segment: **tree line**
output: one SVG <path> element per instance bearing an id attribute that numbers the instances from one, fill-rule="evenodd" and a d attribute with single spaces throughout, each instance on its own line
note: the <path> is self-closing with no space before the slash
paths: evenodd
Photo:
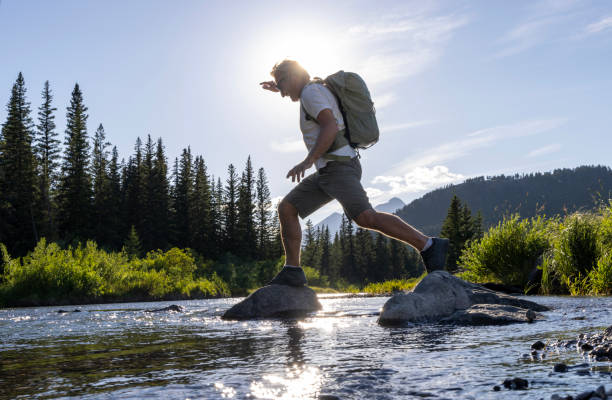
<path id="1" fill-rule="evenodd" d="M 126 247 L 138 257 L 153 249 L 189 248 L 208 260 L 216 260 L 229 253 L 245 261 L 279 259 L 283 253 L 278 218 L 273 206 L 264 168 L 255 169 L 249 156 L 241 173 L 230 163 L 225 180 L 209 174 L 204 158 L 185 147 L 169 168 L 162 139 L 153 140 L 150 135 L 143 141 L 137 138 L 132 155 L 120 161 L 117 147 L 108 142 L 103 125 L 99 124 L 92 138 L 88 133 L 88 112 L 79 84 L 75 84 L 66 113 L 66 126 L 63 143 L 59 139 L 55 122 L 57 108 L 53 104 L 53 94 L 48 81 L 44 85 L 36 120 L 33 120 L 23 75 L 19 72 L 7 104 L 7 116 L 0 133 L 0 240 L 14 257 L 25 255 L 43 237 L 64 247 L 93 240 L 106 251 L 119 251 Z M 354 228 L 352 222 L 345 218 L 341 232 L 331 238 L 328 230 L 313 231 L 311 222 L 305 233 L 303 264 L 316 268 L 333 283 L 338 279 L 357 284 L 418 274 L 418 256 L 403 244 Z"/>

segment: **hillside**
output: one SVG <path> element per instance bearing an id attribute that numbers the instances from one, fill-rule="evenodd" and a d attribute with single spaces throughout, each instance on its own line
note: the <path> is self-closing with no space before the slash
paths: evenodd
<path id="1" fill-rule="evenodd" d="M 447 212 L 452 196 L 456 194 L 475 213 L 481 211 L 485 228 L 495 224 L 505 215 L 518 213 L 523 217 L 531 217 L 537 215 L 561 215 L 579 210 L 592 209 L 602 201 L 606 201 L 612 196 L 612 169 L 604 166 L 583 166 L 573 169 L 558 169 L 551 172 L 509 176 L 480 177 L 469 179 L 462 183 L 435 190 L 412 202 L 395 213 L 403 219 L 428 235 L 438 235 Z"/>

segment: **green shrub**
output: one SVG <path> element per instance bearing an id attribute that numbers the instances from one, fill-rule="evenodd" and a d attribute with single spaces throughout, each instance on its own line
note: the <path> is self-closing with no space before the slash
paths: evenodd
<path id="1" fill-rule="evenodd" d="M 460 258 L 460 264 L 465 270 L 460 276 L 466 279 L 477 282 L 493 281 L 524 288 L 528 283 L 529 274 L 537 265 L 540 257 L 549 246 L 549 239 L 551 227 L 555 223 L 554 219 L 548 222 L 540 217 L 532 219 L 521 220 L 517 214 L 502 221 L 493 227 L 479 240 L 471 242 Z"/>
<path id="2" fill-rule="evenodd" d="M 309 285 L 320 287 L 329 287 L 329 281 L 328 277 L 324 275 L 320 275 L 320 272 L 314 268 L 306 266 L 302 266 Z"/>
<path id="3" fill-rule="evenodd" d="M 591 294 L 591 271 L 596 269 L 600 255 L 599 235 L 601 220 L 600 216 L 593 214 L 581 214 L 577 213 L 566 217 L 558 226 L 556 233 L 552 237 L 552 249 L 546 255 L 546 261 L 543 265 L 543 283 L 542 288 L 545 293 L 567 293 L 575 295 Z"/>
<path id="4" fill-rule="evenodd" d="M 397 291 L 402 291 L 409 290 L 413 289 L 416 284 L 421 280 L 423 276 L 418 278 L 404 279 L 400 279 L 390 280 L 378 283 L 370 283 L 364 287 L 363 292 L 367 293 L 376 294 L 390 294 Z"/>
<path id="5" fill-rule="evenodd" d="M 612 295 L 612 249 L 608 248 L 599 259 L 596 267 L 589 275 L 592 293 L 602 295 Z"/>
<path id="6" fill-rule="evenodd" d="M 210 278 L 193 276 L 197 268 L 194 259 L 188 251 L 174 248 L 166 252 L 158 251 L 151 252 L 143 259 L 129 259 L 125 252 L 109 253 L 97 248 L 95 242 L 88 241 L 84 246 L 79 245 L 74 248 L 62 249 L 55 243 L 47 244 L 43 238 L 31 253 L 19 259 L 11 259 L 4 251 L 3 258 L 4 272 L 0 281 L 0 305 L 43 305 L 92 302 L 181 298 L 229 295 L 228 285 L 214 272 Z"/>

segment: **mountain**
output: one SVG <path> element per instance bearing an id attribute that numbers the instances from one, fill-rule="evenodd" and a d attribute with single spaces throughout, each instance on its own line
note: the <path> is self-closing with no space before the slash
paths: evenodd
<path id="1" fill-rule="evenodd" d="M 329 227 L 331 237 L 333 238 L 334 234 L 339 231 L 341 223 L 342 213 L 334 212 L 320 222 L 314 226 L 315 230 L 320 227 L 327 226 Z M 405 203 L 400 199 L 395 197 L 386 202 L 373 207 L 378 211 L 391 213 L 395 213 L 399 209 L 405 206 Z"/>
<path id="2" fill-rule="evenodd" d="M 604 166 L 582 166 L 572 169 L 558 169 L 551 172 L 528 174 L 524 175 L 481 177 L 469 179 L 460 184 L 447 186 L 430 192 L 415 200 L 396 212 L 402 219 L 428 235 L 437 235 L 440 231 L 453 195 L 457 195 L 469 207 L 473 214 L 482 212 L 484 229 L 496 224 L 506 215 L 517 213 L 524 218 L 540 215 L 552 216 L 569 214 L 575 211 L 593 209 L 603 202 L 607 204 L 612 195 L 612 169 Z"/>

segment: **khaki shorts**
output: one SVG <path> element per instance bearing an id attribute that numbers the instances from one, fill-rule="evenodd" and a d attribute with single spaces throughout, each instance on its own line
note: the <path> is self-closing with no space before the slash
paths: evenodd
<path id="1" fill-rule="evenodd" d="M 349 161 L 329 161 L 325 167 L 306 177 L 282 199 L 292 204 L 298 211 L 299 216 L 303 219 L 329 202 L 334 199 L 339 201 L 348 217 L 354 220 L 361 212 L 372 208 L 365 191 L 360 182 L 362 171 L 359 159 L 355 157 Z"/>

